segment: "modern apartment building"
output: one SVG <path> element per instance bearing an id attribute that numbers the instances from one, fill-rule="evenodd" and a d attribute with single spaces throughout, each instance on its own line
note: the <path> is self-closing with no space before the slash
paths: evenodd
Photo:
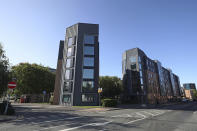
<path id="1" fill-rule="evenodd" d="M 61 41 L 60 44 L 59 54 L 57 67 L 55 87 L 54 94 L 54 104 L 59 104 L 69 106 L 76 106 L 95 105 L 99 105 L 98 92 L 99 70 L 99 44 L 98 40 L 99 32 L 99 25 L 97 24 L 78 23 L 71 26 L 66 29 L 66 33 L 65 42 Z"/>
<path id="2" fill-rule="evenodd" d="M 187 83 L 183 84 L 184 89 L 189 89 L 187 90 L 191 89 L 195 89 L 196 91 L 196 87 L 195 83 Z"/>
<path id="3" fill-rule="evenodd" d="M 194 94 L 194 93 L 196 90 L 196 88 L 195 83 L 185 83 L 184 85 L 183 83 L 185 97 L 188 99 L 193 100 L 193 99 L 197 99 Z"/>
<path id="4" fill-rule="evenodd" d="M 173 74 L 171 70 L 169 69 L 164 68 L 161 63 L 157 60 L 152 60 L 146 56 L 146 55 L 143 51 L 138 48 L 133 48 L 135 49 L 128 50 L 123 53 L 122 68 L 123 79 L 123 83 L 125 90 L 123 97 L 123 100 L 126 101 L 133 103 L 152 104 L 161 103 L 165 103 L 169 101 L 175 100 L 181 97 L 180 88 L 180 83 L 179 78 L 177 75 Z"/>

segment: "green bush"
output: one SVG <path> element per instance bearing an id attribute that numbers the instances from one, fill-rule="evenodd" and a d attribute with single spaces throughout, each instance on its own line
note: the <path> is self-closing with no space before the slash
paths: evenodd
<path id="1" fill-rule="evenodd" d="M 115 107 L 117 104 L 117 100 L 115 99 L 103 99 L 102 102 L 102 106 L 105 107 Z"/>

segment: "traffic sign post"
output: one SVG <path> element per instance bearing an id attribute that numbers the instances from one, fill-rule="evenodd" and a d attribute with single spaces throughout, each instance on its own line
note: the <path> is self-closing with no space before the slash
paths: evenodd
<path id="1" fill-rule="evenodd" d="M 99 98 L 99 106 L 101 106 L 101 100 L 100 95 L 102 92 L 102 88 L 98 88 Z"/>
<path id="2" fill-rule="evenodd" d="M 11 89 L 17 88 L 16 87 L 16 82 L 9 82 L 8 84 L 8 88 Z"/>
<path id="3" fill-rule="evenodd" d="M 45 100 L 46 91 L 44 89 L 43 94 L 43 104 Z"/>
<path id="4" fill-rule="evenodd" d="M 8 83 L 8 88 L 12 90 L 13 93 L 13 89 L 17 88 L 16 87 L 16 82 L 12 82 L 14 81 Z M 7 102 L 6 107 L 4 113 L 5 116 L 7 113 L 9 102 L 10 98 L 10 94 L 7 94 Z"/>

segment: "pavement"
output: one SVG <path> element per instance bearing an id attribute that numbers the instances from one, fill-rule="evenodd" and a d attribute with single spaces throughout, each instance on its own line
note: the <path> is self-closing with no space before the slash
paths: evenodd
<path id="1" fill-rule="evenodd" d="M 4 122 L 0 122 L 0 131 L 72 131 L 70 130 L 77 131 L 113 131 L 119 130 L 126 131 L 132 131 L 130 130 L 139 131 L 197 131 L 197 102 L 190 102 L 188 103 L 182 103 L 170 105 L 159 107 L 128 108 L 124 107 L 114 108 L 105 108 L 87 109 L 75 108 L 59 106 L 41 105 L 37 104 L 15 104 L 13 105 L 16 110 L 17 114 L 17 118 L 9 121 Z"/>
<path id="2" fill-rule="evenodd" d="M 15 116 L 2 115 L 0 115 L 0 122 L 3 122 L 12 120 L 17 119 L 17 116 L 13 115 Z"/>

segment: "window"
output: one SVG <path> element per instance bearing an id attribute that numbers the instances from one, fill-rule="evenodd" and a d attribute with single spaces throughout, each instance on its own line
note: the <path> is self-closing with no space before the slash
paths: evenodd
<path id="1" fill-rule="evenodd" d="M 93 79 L 94 77 L 94 69 L 83 69 L 83 78 L 88 79 Z"/>
<path id="2" fill-rule="evenodd" d="M 72 54 L 72 48 L 68 48 L 67 53 L 67 57 L 71 56 Z"/>
<path id="3" fill-rule="evenodd" d="M 84 57 L 84 66 L 94 66 L 94 58 L 92 57 Z"/>
<path id="4" fill-rule="evenodd" d="M 64 86 L 63 91 L 66 92 L 72 92 L 72 85 L 73 87 L 72 82 L 64 82 Z"/>
<path id="5" fill-rule="evenodd" d="M 139 55 L 138 60 L 140 63 L 141 61 L 141 57 Z"/>
<path id="6" fill-rule="evenodd" d="M 142 86 L 143 84 L 143 78 L 140 78 L 140 82 Z"/>
<path id="7" fill-rule="evenodd" d="M 140 77 L 143 77 L 142 72 L 141 70 L 140 73 Z"/>
<path id="8" fill-rule="evenodd" d="M 140 63 L 139 66 L 139 70 L 142 70 L 142 67 Z"/>
<path id="9" fill-rule="evenodd" d="M 72 42 L 73 40 L 71 36 L 69 39 L 68 37 L 68 46 L 72 45 Z"/>
<path id="10" fill-rule="evenodd" d="M 136 64 L 132 64 L 131 67 L 131 69 L 136 69 Z"/>
<path id="11" fill-rule="evenodd" d="M 70 75 L 70 70 L 66 70 L 65 77 L 65 79 L 69 79 Z"/>
<path id="12" fill-rule="evenodd" d="M 136 56 L 131 56 L 130 59 L 131 64 L 132 63 L 136 63 Z"/>
<path id="13" fill-rule="evenodd" d="M 84 55 L 94 55 L 94 47 L 90 46 L 84 46 Z"/>
<path id="14" fill-rule="evenodd" d="M 71 66 L 71 59 L 67 59 L 66 64 L 66 68 L 72 67 Z"/>
<path id="15" fill-rule="evenodd" d="M 94 102 L 95 96 L 96 95 L 86 94 L 82 94 L 82 102 Z"/>
<path id="16" fill-rule="evenodd" d="M 66 70 L 65 75 L 65 79 L 72 79 L 72 70 Z"/>
<path id="17" fill-rule="evenodd" d="M 82 89 L 83 93 L 85 91 L 92 91 L 94 87 L 94 82 L 92 81 L 83 81 Z"/>
<path id="18" fill-rule="evenodd" d="M 69 58 L 71 59 L 67 59 L 66 62 L 66 68 L 74 67 L 73 66 L 74 62 L 74 58 Z"/>
<path id="19" fill-rule="evenodd" d="M 69 90 L 69 82 L 64 82 L 63 92 L 64 91 L 65 92 Z"/>
<path id="20" fill-rule="evenodd" d="M 84 44 L 94 44 L 94 36 L 90 35 L 85 35 L 84 40 Z"/>
<path id="21" fill-rule="evenodd" d="M 71 95 L 63 95 L 63 102 L 67 103 L 71 102 Z"/>

